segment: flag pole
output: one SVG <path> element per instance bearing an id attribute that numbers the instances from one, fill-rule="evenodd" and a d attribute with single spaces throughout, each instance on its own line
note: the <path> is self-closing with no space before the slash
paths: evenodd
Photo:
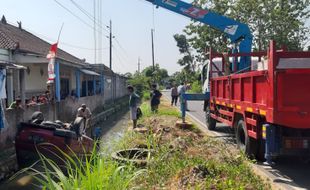
<path id="1" fill-rule="evenodd" d="M 62 23 L 59 33 L 57 40 L 57 44 L 59 41 L 60 37 L 64 24 L 65 23 Z"/>
<path id="2" fill-rule="evenodd" d="M 56 105 L 57 107 L 56 102 L 56 95 L 55 97 L 56 90 L 56 86 L 55 81 L 50 85 L 52 85 L 51 87 L 52 93 L 51 91 L 52 99 L 53 112 L 53 116 L 54 122 L 57 118 L 57 110 Z M 60 38 L 61 34 L 64 24 L 63 22 L 62 24 L 58 35 L 57 42 L 56 41 L 57 45 L 58 47 L 58 45 Z M 55 53 L 55 59 L 56 57 L 56 56 L 57 52 L 56 54 L 57 50 Z M 55 48 L 57 49 L 59 47 Z"/>

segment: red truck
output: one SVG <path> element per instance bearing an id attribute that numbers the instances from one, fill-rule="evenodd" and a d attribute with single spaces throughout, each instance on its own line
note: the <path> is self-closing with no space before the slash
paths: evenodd
<path id="1" fill-rule="evenodd" d="M 212 130 L 215 129 L 217 121 L 223 123 L 235 129 L 236 139 L 238 147 L 243 150 L 249 155 L 253 155 L 259 158 L 265 158 L 270 162 L 273 157 L 278 155 L 287 154 L 310 153 L 310 52 L 290 52 L 283 50 L 276 50 L 275 42 L 271 40 L 268 52 L 250 53 L 252 60 L 256 57 L 267 57 L 267 60 L 263 61 L 252 62 L 251 71 L 243 72 L 234 72 L 225 76 L 225 60 L 232 58 L 237 58 L 245 55 L 239 54 L 232 54 L 226 55 L 210 52 L 210 67 L 209 71 L 210 99 L 205 101 L 206 121 L 208 128 Z M 216 64 L 211 61 L 222 58 L 222 64 Z"/>
<path id="2" fill-rule="evenodd" d="M 269 163 L 272 157 L 281 154 L 295 154 L 300 151 L 308 153 L 310 152 L 310 52 L 288 52 L 283 50 L 277 51 L 275 47 L 275 42 L 271 42 L 269 50 L 266 52 L 252 53 L 253 36 L 249 26 L 246 24 L 219 14 L 208 9 L 203 9 L 194 3 L 190 3 L 180 0 L 145 0 L 152 3 L 157 7 L 161 7 L 207 25 L 223 33 L 232 45 L 231 50 L 234 54 L 223 55 L 210 52 L 209 62 L 210 64 L 206 64 L 203 69 L 204 86 L 204 94 L 182 94 L 180 99 L 193 100 L 205 100 L 205 106 L 207 125 L 209 129 L 214 129 L 217 122 L 222 122 L 235 129 L 238 146 L 250 155 L 254 155 L 259 158 L 265 157 Z M 185 101 L 183 101 L 182 117 L 184 122 L 185 114 Z M 216 59 L 221 59 L 222 63 L 218 64 L 214 63 Z M 267 60 L 263 61 L 259 60 L 263 56 L 267 56 Z M 232 64 L 230 64 L 230 58 L 233 58 Z"/>

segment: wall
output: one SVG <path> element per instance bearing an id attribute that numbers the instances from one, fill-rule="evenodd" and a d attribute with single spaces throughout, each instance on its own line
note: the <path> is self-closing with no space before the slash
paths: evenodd
<path id="1" fill-rule="evenodd" d="M 31 115 L 36 111 L 41 111 L 44 115 L 47 120 L 53 120 L 53 112 L 50 105 L 42 105 L 38 106 L 35 106 L 27 108 L 24 110 L 20 109 L 16 110 L 17 109 L 5 110 L 5 128 L 0 131 L 0 180 L 8 177 L 12 175 L 14 171 L 17 171 L 18 167 L 16 158 L 14 142 L 18 126 L 20 122 L 25 122 L 31 119 Z"/>
<path id="2" fill-rule="evenodd" d="M 23 109 L 25 110 L 19 109 L 7 109 L 5 112 L 5 127 L 0 133 L 0 148 L 1 150 L 1 146 L 6 146 L 7 142 L 9 144 L 13 142 L 17 130 L 17 126 L 18 126 L 20 122 L 25 122 L 31 119 L 31 115 L 36 111 L 41 111 L 46 119 L 47 120 L 53 120 L 53 110 L 51 106 L 47 104 L 45 105 L 41 105 L 33 106 Z"/>
<path id="3" fill-rule="evenodd" d="M 112 98 L 112 92 L 111 90 L 112 80 L 111 76 L 104 76 L 104 93 L 105 101 L 107 102 L 111 100 Z"/>
<path id="4" fill-rule="evenodd" d="M 94 96 L 82 97 L 78 99 L 77 99 L 73 97 L 69 97 L 59 103 L 58 104 L 58 109 L 57 107 L 58 113 L 57 111 L 58 118 L 59 120 L 67 122 L 72 122 L 75 118 L 77 110 L 81 105 L 82 104 L 86 104 L 90 109 L 93 113 L 103 111 L 104 101 L 104 97 L 100 95 L 96 95 Z"/>
<path id="5" fill-rule="evenodd" d="M 30 68 L 26 70 L 26 97 L 30 99 L 31 95 L 38 95 L 41 93 L 45 93 L 43 92 L 47 89 L 47 85 L 46 83 L 48 79 L 47 68 L 47 63 L 30 63 L 28 64 L 21 64 L 24 66 L 28 68 Z"/>

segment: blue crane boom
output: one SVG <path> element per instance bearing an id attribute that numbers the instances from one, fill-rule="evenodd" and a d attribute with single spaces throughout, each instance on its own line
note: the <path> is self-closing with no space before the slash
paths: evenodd
<path id="1" fill-rule="evenodd" d="M 251 53 L 252 43 L 252 35 L 248 25 L 239 22 L 227 17 L 218 14 L 209 10 L 199 8 L 189 3 L 184 2 L 180 0 L 145 0 L 152 3 L 157 6 L 162 7 L 169 10 L 182 15 L 201 22 L 210 26 L 226 34 L 226 36 L 230 39 L 231 43 L 235 44 L 234 53 L 240 52 L 241 53 Z M 237 66 L 237 71 L 244 70 L 248 70 L 250 66 L 251 61 L 249 56 L 242 56 Z"/>

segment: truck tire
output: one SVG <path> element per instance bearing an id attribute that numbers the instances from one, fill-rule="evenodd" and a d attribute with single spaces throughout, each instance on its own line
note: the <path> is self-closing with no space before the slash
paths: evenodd
<path id="1" fill-rule="evenodd" d="M 208 106 L 207 104 L 205 112 L 206 116 L 205 115 L 206 119 L 206 124 L 208 129 L 210 130 L 214 130 L 216 127 L 216 120 L 211 117 L 211 112 L 209 104 Z"/>
<path id="2" fill-rule="evenodd" d="M 257 148 L 256 144 L 257 144 L 255 140 L 249 137 L 247 132 L 246 125 L 243 119 L 240 119 L 237 124 L 236 129 L 236 135 L 237 147 L 248 156 L 251 158 L 255 158 L 257 152 Z"/>

